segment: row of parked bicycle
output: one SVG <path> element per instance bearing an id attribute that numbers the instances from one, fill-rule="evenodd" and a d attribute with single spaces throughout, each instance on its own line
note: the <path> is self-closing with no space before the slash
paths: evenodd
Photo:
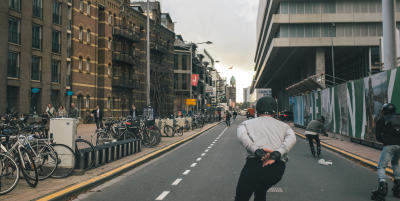
<path id="1" fill-rule="evenodd" d="M 46 118 L 39 121 L 28 123 L 28 116 L 19 119 L 16 114 L 9 114 L 1 117 L 0 126 L 0 195 L 6 194 L 14 189 L 22 177 L 31 187 L 36 187 L 39 181 L 49 178 L 64 178 L 69 176 L 73 171 L 77 162 L 76 157 L 86 153 L 92 154 L 91 158 L 94 159 L 95 147 L 91 142 L 78 137 L 75 142 L 74 150 L 66 145 L 53 143 L 52 136 L 47 136 L 46 123 Z M 141 117 L 132 118 L 128 117 L 123 119 L 115 120 L 106 120 L 104 129 L 98 129 L 95 133 L 96 140 L 95 141 L 96 146 L 111 143 L 115 141 L 130 139 L 139 139 L 145 147 L 153 147 L 159 144 L 161 140 L 161 136 L 166 136 L 183 135 L 183 132 L 191 129 L 202 128 L 204 124 L 216 121 L 218 119 L 208 116 L 196 115 L 191 118 L 185 118 L 183 126 L 178 125 L 178 119 L 156 119 L 156 121 L 148 121 Z M 86 169 L 94 167 L 94 160 L 89 160 Z"/>

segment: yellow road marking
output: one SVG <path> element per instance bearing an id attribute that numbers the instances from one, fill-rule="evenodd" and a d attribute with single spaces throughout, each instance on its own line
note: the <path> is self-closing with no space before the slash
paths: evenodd
<path id="1" fill-rule="evenodd" d="M 352 158 L 360 161 L 364 163 L 374 167 L 377 168 L 378 166 L 379 165 L 375 162 L 367 159 L 365 159 L 361 157 L 346 151 L 340 149 L 328 144 L 324 142 L 321 142 L 321 145 L 328 148 L 336 151 L 344 155 L 348 156 Z M 294 133 L 305 140 L 306 138 L 304 135 L 297 132 Z M 389 168 L 386 168 L 386 172 L 392 174 L 393 174 L 393 170 Z"/>
<path id="2" fill-rule="evenodd" d="M 203 131 L 201 131 L 186 138 L 167 146 L 159 150 L 150 153 L 136 160 L 126 164 L 122 166 L 107 172 L 95 177 L 83 182 L 79 183 L 67 188 L 57 192 L 51 194 L 39 199 L 36 200 L 39 201 L 48 201 L 63 195 L 64 194 L 71 192 L 84 186 L 89 185 L 107 177 L 117 173 L 137 164 L 162 152 L 172 148 L 175 146 L 187 141 L 191 139 L 212 128 L 218 124 L 215 125 Z"/>

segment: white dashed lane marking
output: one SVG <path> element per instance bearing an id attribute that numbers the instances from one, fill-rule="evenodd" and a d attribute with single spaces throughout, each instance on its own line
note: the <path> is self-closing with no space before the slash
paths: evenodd
<path id="1" fill-rule="evenodd" d="M 195 160 L 198 161 L 199 161 L 203 158 L 200 157 Z"/>
<path id="2" fill-rule="evenodd" d="M 183 175 L 188 175 L 189 174 L 191 170 L 185 170 L 183 173 Z"/>
<path id="3" fill-rule="evenodd" d="M 210 150 L 208 149 L 207 149 L 203 152 L 208 152 Z"/>
<path id="4" fill-rule="evenodd" d="M 192 163 L 190 167 L 195 167 L 197 164 L 198 163 Z"/>
<path id="5" fill-rule="evenodd" d="M 205 156 L 206 154 L 207 153 L 202 153 L 201 156 Z"/>
<path id="6" fill-rule="evenodd" d="M 169 191 L 164 191 L 155 199 L 158 200 L 162 200 L 171 192 Z"/>
<path id="7" fill-rule="evenodd" d="M 183 179 L 179 178 L 175 180 L 171 185 L 174 185 L 175 186 L 179 184 L 182 180 Z"/>

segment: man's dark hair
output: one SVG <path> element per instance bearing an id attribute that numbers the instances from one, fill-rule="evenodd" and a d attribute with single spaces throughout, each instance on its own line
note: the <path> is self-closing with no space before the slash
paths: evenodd
<path id="1" fill-rule="evenodd" d="M 263 97 L 259 99 L 256 104 L 256 110 L 258 114 L 267 114 L 271 115 L 274 114 L 274 110 L 276 109 L 276 104 L 275 100 L 271 97 Z"/>
<path id="2" fill-rule="evenodd" d="M 396 108 L 394 104 L 390 103 L 387 103 L 383 105 L 382 110 L 382 111 L 384 115 L 395 114 L 396 112 Z"/>

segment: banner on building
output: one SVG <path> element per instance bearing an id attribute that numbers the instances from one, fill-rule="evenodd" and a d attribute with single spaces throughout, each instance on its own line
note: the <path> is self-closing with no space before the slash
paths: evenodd
<path id="1" fill-rule="evenodd" d="M 191 77 L 191 82 L 192 86 L 198 87 L 196 86 L 198 86 L 199 74 L 192 74 Z"/>
<path id="2" fill-rule="evenodd" d="M 294 97 L 291 98 L 294 112 L 294 123 L 303 126 L 307 126 L 308 122 L 321 116 L 325 116 L 325 126 L 328 131 L 351 137 L 372 141 L 375 141 L 375 123 L 380 115 L 383 104 L 388 103 L 392 103 L 400 108 L 400 69 L 398 68 L 376 74 L 361 79 L 350 81 L 333 87 L 310 93 L 306 95 Z"/>

